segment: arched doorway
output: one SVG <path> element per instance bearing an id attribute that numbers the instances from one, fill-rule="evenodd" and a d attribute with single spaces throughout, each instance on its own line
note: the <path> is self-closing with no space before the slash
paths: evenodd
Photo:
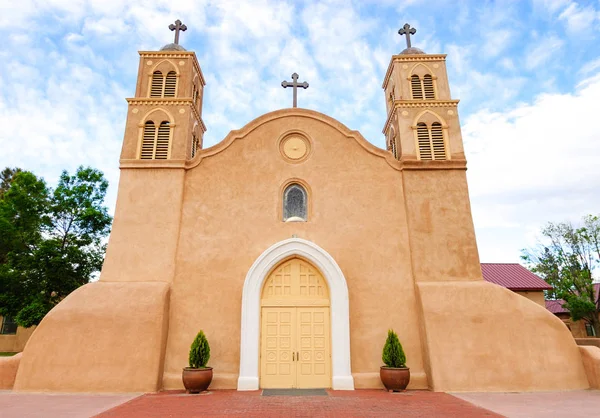
<path id="1" fill-rule="evenodd" d="M 260 384 L 262 388 L 331 388 L 330 299 L 327 283 L 318 269 L 304 260 L 294 257 L 283 262 L 276 267 L 265 281 L 261 296 L 261 319 Z"/>
<path id="2" fill-rule="evenodd" d="M 315 266 L 327 282 L 330 300 L 331 334 L 331 385 L 334 390 L 354 390 L 354 383 L 351 371 L 350 346 L 349 307 L 348 289 L 345 278 L 340 268 L 331 255 L 314 243 L 300 238 L 291 238 L 276 243 L 267 249 L 258 257 L 249 270 L 244 281 L 242 299 L 240 353 L 240 369 L 238 381 L 238 390 L 258 390 L 260 369 L 260 334 L 261 327 L 260 318 L 263 284 L 275 267 L 292 257 L 299 257 Z"/>

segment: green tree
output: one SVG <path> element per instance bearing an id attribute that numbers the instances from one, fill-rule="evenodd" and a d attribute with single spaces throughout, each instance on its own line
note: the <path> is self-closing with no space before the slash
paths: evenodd
<path id="1" fill-rule="evenodd" d="M 99 170 L 79 167 L 73 176 L 64 171 L 61 175 L 56 190 L 48 190 L 43 182 L 30 173 L 25 172 L 16 175 L 8 190 L 0 201 L 0 235 L 4 228 L 9 232 L 5 238 L 0 238 L 0 263 L 0 314 L 14 316 L 18 324 L 26 327 L 38 324 L 49 310 L 75 289 L 88 282 L 101 268 L 105 250 L 104 238 L 108 235 L 111 219 L 103 203 L 108 184 Z"/>
<path id="2" fill-rule="evenodd" d="M 0 172 L 0 198 L 2 198 L 2 195 L 9 189 L 13 179 L 14 179 L 15 175 L 22 171 L 20 168 L 13 168 L 7 167 Z"/>
<path id="3" fill-rule="evenodd" d="M 558 223 L 550 223 L 541 231 L 543 244 L 532 250 L 524 250 L 522 258 L 531 270 L 537 273 L 553 287 L 552 291 L 548 292 L 548 296 L 555 299 L 563 299 L 565 303 L 565 308 L 568 309 L 573 320 L 583 320 L 593 326 L 596 335 L 600 337 L 600 300 L 594 290 L 594 273 L 600 266 L 600 217 L 587 214 L 579 228 L 568 222 Z"/>

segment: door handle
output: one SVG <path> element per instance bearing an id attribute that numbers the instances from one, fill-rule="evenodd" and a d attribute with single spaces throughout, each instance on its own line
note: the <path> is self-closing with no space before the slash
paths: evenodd
<path id="1" fill-rule="evenodd" d="M 295 354 L 293 351 L 292 355 L 293 357 L 293 361 L 295 361 Z"/>

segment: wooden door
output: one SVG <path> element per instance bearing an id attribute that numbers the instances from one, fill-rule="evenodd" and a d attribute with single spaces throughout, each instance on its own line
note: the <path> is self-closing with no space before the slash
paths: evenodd
<path id="1" fill-rule="evenodd" d="M 261 309 L 261 332 L 260 385 L 264 388 L 331 388 L 330 322 L 328 289 L 324 279 L 317 269 L 303 260 L 295 258 L 283 263 L 274 270 L 266 281 L 262 292 Z"/>
<path id="2" fill-rule="evenodd" d="M 296 356 L 296 387 L 301 388 L 325 388 L 330 387 L 331 383 L 330 373 L 331 367 L 330 363 L 329 336 L 329 308 L 325 307 L 306 307 L 302 308 L 298 307 L 296 310 L 297 325 L 296 330 L 297 331 L 296 342 L 298 348 Z"/>
<path id="3" fill-rule="evenodd" d="M 295 387 L 296 377 L 295 357 L 296 323 L 296 308 L 265 307 L 262 310 L 263 317 L 261 335 L 262 354 L 261 359 L 261 377 L 263 387 L 272 388 L 291 388 Z"/>

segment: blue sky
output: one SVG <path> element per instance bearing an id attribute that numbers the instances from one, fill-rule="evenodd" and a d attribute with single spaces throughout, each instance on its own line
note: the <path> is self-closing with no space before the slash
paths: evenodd
<path id="1" fill-rule="evenodd" d="M 596 124 L 600 83 L 600 1 L 541 0 L 525 1 L 278 1 L 274 0 L 236 1 L 5 0 L 0 5 L 0 112 L 0 166 L 20 166 L 54 182 L 62 169 L 74 170 L 80 163 L 102 169 L 111 183 L 107 204 L 113 209 L 118 179 L 118 160 L 126 115 L 125 97 L 133 96 L 137 74 L 138 50 L 156 50 L 173 39 L 167 26 L 179 17 L 190 29 L 181 35 L 181 45 L 196 52 L 207 82 L 203 116 L 206 126 L 205 147 L 219 142 L 232 129 L 237 129 L 264 113 L 291 105 L 291 91 L 282 89 L 279 83 L 296 71 L 311 87 L 299 92 L 299 105 L 331 115 L 381 148 L 385 144 L 381 130 L 386 119 L 384 97 L 380 87 L 391 56 L 406 47 L 397 31 L 406 21 L 418 29 L 412 44 L 429 53 L 446 53 L 452 97 L 461 100 L 459 110 L 469 167 L 468 175 L 473 213 L 482 262 L 518 262 L 521 248 L 535 246 L 538 229 L 547 221 L 577 220 L 587 213 L 600 213 L 598 182 L 600 175 L 600 125 Z"/>

